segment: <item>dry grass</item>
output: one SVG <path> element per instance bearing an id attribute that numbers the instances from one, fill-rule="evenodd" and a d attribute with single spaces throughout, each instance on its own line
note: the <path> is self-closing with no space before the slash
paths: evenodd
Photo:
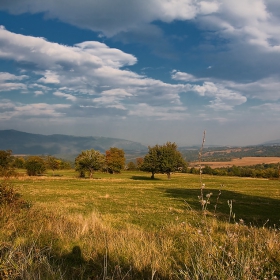
<path id="1" fill-rule="evenodd" d="M 130 224 L 118 229 L 100 214 L 94 212 L 86 216 L 82 215 L 73 215 L 69 216 L 38 207 L 33 207 L 33 209 L 22 211 L 15 217 L 15 212 L 6 208 L 0 215 L 2 225 L 5 218 L 5 223 L 1 230 L 0 257 L 1 262 L 0 271 L 0 279 L 157 279 L 277 279 L 280 275 L 279 264 L 280 234 L 279 229 L 260 229 L 240 224 L 233 224 L 223 223 L 211 218 L 205 219 L 193 212 L 192 218 L 183 223 L 173 223 L 163 228 L 152 231 L 147 231 Z"/>
<path id="2" fill-rule="evenodd" d="M 213 168 L 230 167 L 234 165 L 237 166 L 248 166 L 260 164 L 266 163 L 265 164 L 275 163 L 279 163 L 280 161 L 280 157 L 244 157 L 242 158 L 237 158 L 227 162 L 202 162 L 203 166 L 207 165 Z"/>
<path id="3" fill-rule="evenodd" d="M 149 180 L 141 173 L 127 173 L 111 176 L 96 174 L 99 179 L 88 180 L 75 178 L 75 174 L 57 178 L 47 177 L 13 179 L 15 187 L 24 197 L 32 202 L 33 206 L 29 210 L 4 206 L 0 208 L 0 279 L 32 280 L 37 279 L 71 280 L 108 279 L 172 279 L 191 280 L 196 279 L 223 280 L 280 279 L 280 231 L 278 225 L 267 227 L 252 226 L 249 222 L 245 224 L 237 215 L 236 223 L 229 223 L 214 217 L 212 203 L 207 209 L 205 215 L 201 215 L 201 208 L 197 197 L 200 193 L 199 177 L 191 174 L 174 174 L 172 180 L 167 180 L 165 175 L 157 175 L 158 180 Z M 229 198 L 234 200 L 233 211 L 240 207 L 243 214 L 259 215 L 259 205 L 262 205 L 261 213 L 267 210 L 278 219 L 279 189 L 279 181 L 270 181 L 229 178 L 209 177 L 203 176 L 205 196 L 210 190 L 214 193 L 219 190 L 220 183 L 227 181 L 227 190 L 223 190 L 217 211 L 219 217 L 226 215 L 222 207 L 228 212 L 226 202 Z M 263 204 L 266 198 L 269 204 Z"/>

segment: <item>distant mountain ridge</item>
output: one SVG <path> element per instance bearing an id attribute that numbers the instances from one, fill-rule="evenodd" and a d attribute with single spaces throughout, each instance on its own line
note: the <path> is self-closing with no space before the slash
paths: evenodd
<path id="1" fill-rule="evenodd" d="M 13 130 L 0 130 L 0 150 L 12 150 L 14 154 L 28 154 L 32 155 L 36 154 L 61 155 L 78 155 L 82 150 L 93 149 L 98 150 L 103 153 L 111 147 L 116 147 L 122 149 L 127 153 L 134 152 L 140 152 L 147 151 L 147 147 L 139 143 L 122 139 L 102 137 L 83 137 L 57 134 L 49 135 L 35 134 Z"/>

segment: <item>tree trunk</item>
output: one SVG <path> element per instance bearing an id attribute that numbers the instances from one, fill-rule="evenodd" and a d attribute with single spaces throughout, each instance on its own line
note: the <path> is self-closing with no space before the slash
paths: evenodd
<path id="1" fill-rule="evenodd" d="M 155 173 L 153 172 L 152 171 L 151 179 L 155 179 L 154 178 Z"/>
<path id="2" fill-rule="evenodd" d="M 93 173 L 93 172 L 94 171 L 90 170 L 90 176 L 89 176 L 91 180 Z"/>
<path id="3" fill-rule="evenodd" d="M 167 177 L 169 181 L 171 179 L 171 175 L 170 172 L 167 172 Z"/>

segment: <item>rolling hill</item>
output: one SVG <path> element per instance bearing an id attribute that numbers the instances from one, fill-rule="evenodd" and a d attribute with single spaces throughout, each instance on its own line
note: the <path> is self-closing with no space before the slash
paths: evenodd
<path id="1" fill-rule="evenodd" d="M 116 147 L 122 149 L 127 153 L 144 153 L 147 151 L 147 147 L 139 143 L 122 139 L 102 137 L 81 137 L 66 135 L 55 134 L 53 135 L 45 135 L 28 133 L 15 130 L 0 130 L 0 150 L 12 150 L 14 154 L 25 154 L 29 155 L 38 154 L 58 155 L 62 157 L 67 155 L 67 158 L 72 158 L 77 155 L 83 150 L 92 149 L 99 150 L 100 152 L 104 152 L 111 147 Z"/>

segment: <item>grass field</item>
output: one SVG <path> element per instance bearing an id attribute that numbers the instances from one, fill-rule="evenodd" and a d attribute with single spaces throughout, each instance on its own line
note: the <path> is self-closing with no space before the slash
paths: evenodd
<path id="1" fill-rule="evenodd" d="M 280 275 L 280 232 L 280 181 L 248 178 L 202 176 L 205 184 L 204 195 L 212 193 L 206 213 L 202 213 L 198 197 L 201 193 L 199 176 L 191 174 L 172 174 L 171 180 L 167 180 L 166 175 L 157 174 L 155 180 L 150 180 L 150 174 L 141 172 L 125 172 L 115 175 L 96 173 L 93 179 L 79 179 L 72 170 L 56 172 L 56 176 L 51 176 L 51 172 L 46 176 L 34 177 L 22 176 L 11 180 L 15 190 L 22 194 L 24 199 L 30 202 L 32 206 L 29 210 L 1 210 L 1 219 L 0 274 L 0 279 L 10 272 L 11 278 L 5 279 L 279 279 Z M 234 215 L 230 215 L 229 201 L 231 201 Z M 221 194 L 217 202 L 219 190 Z"/>
<path id="2" fill-rule="evenodd" d="M 260 164 L 280 163 L 280 157 L 244 157 L 240 158 L 236 158 L 231 160 L 232 161 L 212 162 L 202 162 L 203 166 L 207 165 L 213 168 L 229 167 L 234 165 L 237 166 L 250 166 Z M 195 162 L 194 165 L 196 164 Z"/>

